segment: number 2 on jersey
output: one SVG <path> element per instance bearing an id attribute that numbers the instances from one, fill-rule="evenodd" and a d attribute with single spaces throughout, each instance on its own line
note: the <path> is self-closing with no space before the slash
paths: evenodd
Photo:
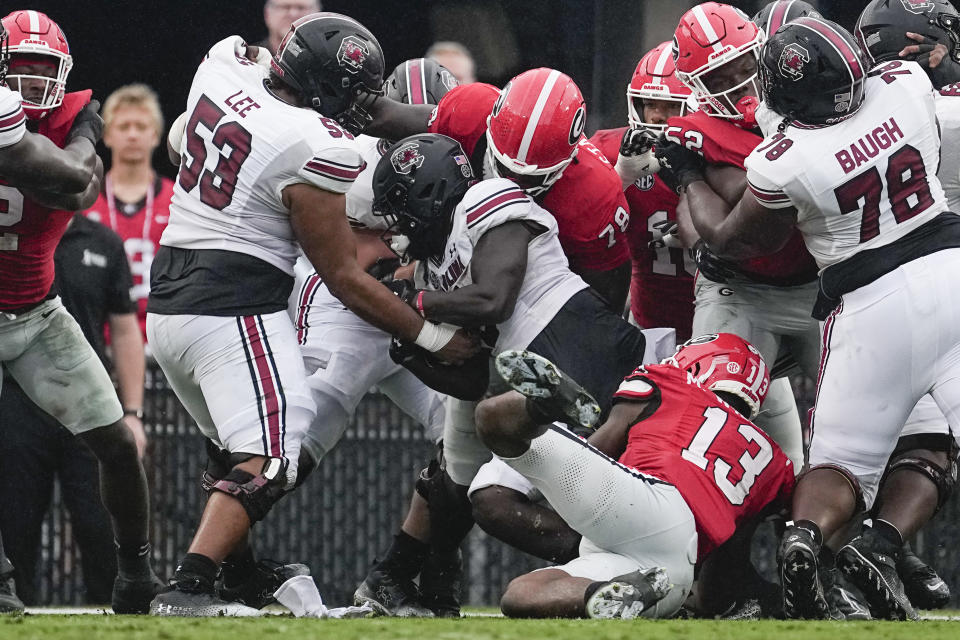
<path id="1" fill-rule="evenodd" d="M 0 227 L 7 227 L 15 225 L 22 220 L 23 212 L 24 196 L 17 188 L 0 184 Z M 19 233 L 0 233 L 0 251 L 16 251 L 19 247 Z"/>
<path id="2" fill-rule="evenodd" d="M 773 452 L 770 444 L 751 424 L 740 424 L 737 431 L 745 440 L 744 452 L 736 462 L 743 468 L 743 474 L 738 484 L 733 484 L 728 477 L 733 468 L 731 464 L 715 455 L 713 475 L 715 483 L 732 505 L 742 505 L 757 477 L 773 459 Z M 704 412 L 704 421 L 687 447 L 682 450 L 681 457 L 706 472 L 710 461 L 706 456 L 711 446 L 731 417 L 727 412 L 719 407 L 709 407 Z M 760 449 L 754 457 L 745 447 L 750 443 L 755 443 Z"/>
<path id="3" fill-rule="evenodd" d="M 217 126 L 227 114 L 205 95 L 201 96 L 186 126 L 186 149 L 191 157 L 189 161 L 184 156 L 178 178 L 179 185 L 188 193 L 198 185 L 201 202 L 217 210 L 222 210 L 230 204 L 242 165 L 251 152 L 252 136 L 239 122 L 229 121 Z M 207 142 L 200 132 L 200 124 L 212 133 L 209 141 L 222 152 L 229 146 L 229 154 L 218 153 L 216 165 L 212 170 L 204 168 L 207 157 Z"/>

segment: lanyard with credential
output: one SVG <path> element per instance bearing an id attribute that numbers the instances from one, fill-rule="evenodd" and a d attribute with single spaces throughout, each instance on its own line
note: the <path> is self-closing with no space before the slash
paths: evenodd
<path id="1" fill-rule="evenodd" d="M 141 237 L 145 239 L 150 239 L 149 233 L 153 218 L 154 188 L 155 179 L 151 177 L 146 194 L 145 211 L 145 218 Z M 111 229 L 120 234 L 117 223 L 117 213 L 111 178 L 108 173 L 105 179 L 105 192 L 108 208 Z"/>

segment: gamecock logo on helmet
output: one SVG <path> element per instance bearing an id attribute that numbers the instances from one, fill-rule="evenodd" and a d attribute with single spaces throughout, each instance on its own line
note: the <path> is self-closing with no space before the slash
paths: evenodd
<path id="1" fill-rule="evenodd" d="M 808 51 L 800 45 L 793 43 L 789 43 L 782 51 L 779 61 L 779 67 L 782 75 L 794 81 L 801 79 L 804 75 L 803 70 L 805 63 L 810 62 L 810 56 Z"/>
<path id="2" fill-rule="evenodd" d="M 340 48 L 338 52 L 338 60 L 343 67 L 349 72 L 355 74 L 361 71 L 369 53 L 367 45 L 361 40 L 355 36 L 347 36 L 342 40 Z"/>
<path id="3" fill-rule="evenodd" d="M 905 9 L 910 12 L 918 15 L 922 14 L 929 10 L 934 8 L 935 4 L 927 0 L 900 0 Z"/>
<path id="4" fill-rule="evenodd" d="M 415 168 L 419 168 L 424 163 L 424 158 L 419 151 L 419 145 L 416 143 L 408 143 L 403 145 L 395 151 L 391 157 L 391 162 L 396 172 L 402 174 L 408 174 Z"/>

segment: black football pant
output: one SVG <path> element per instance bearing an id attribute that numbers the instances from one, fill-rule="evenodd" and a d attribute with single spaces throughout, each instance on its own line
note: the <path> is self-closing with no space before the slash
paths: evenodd
<path id="1" fill-rule="evenodd" d="M 13 564 L 18 596 L 28 605 L 46 604 L 52 600 L 71 602 L 74 595 L 65 585 L 72 583 L 59 573 L 78 570 L 76 559 L 65 558 L 63 548 L 69 545 L 69 531 L 80 550 L 80 564 L 86 589 L 83 601 L 96 604 L 109 603 L 116 570 L 116 558 L 110 519 L 100 500 L 98 462 L 87 446 L 34 404 L 8 376 L 3 382 L 0 398 L 0 528 L 6 554 Z M 46 535 L 55 542 L 49 552 L 58 554 L 52 563 L 56 568 L 48 583 L 53 590 L 64 589 L 58 594 L 40 591 L 40 559 L 43 520 L 51 505 L 56 477 L 59 481 L 61 499 L 69 514 L 69 528 Z"/>

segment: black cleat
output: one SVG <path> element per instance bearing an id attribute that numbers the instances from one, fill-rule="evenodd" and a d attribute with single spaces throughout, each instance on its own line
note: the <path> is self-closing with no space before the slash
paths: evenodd
<path id="1" fill-rule="evenodd" d="M 585 608 L 587 617 L 606 619 L 612 618 L 631 619 L 640 617 L 643 612 L 654 606 L 668 594 L 673 587 L 665 570 L 661 568 L 644 569 L 617 577 L 598 588 L 586 601 Z"/>
<path id="2" fill-rule="evenodd" d="M 11 573 L 0 574 L 0 614 L 22 614 L 25 608 L 24 604 L 17 595 L 15 589 L 15 583 Z"/>
<path id="3" fill-rule="evenodd" d="M 256 609 L 261 609 L 276 602 L 274 592 L 287 580 L 296 576 L 311 574 L 308 565 L 298 563 L 288 564 L 283 564 L 270 560 L 261 560 L 243 582 L 233 586 L 227 586 L 221 582 L 217 590 L 218 595 L 224 600 L 230 602 L 237 602 Z"/>
<path id="4" fill-rule="evenodd" d="M 152 600 L 166 587 L 163 583 L 151 570 L 150 575 L 134 578 L 129 578 L 119 574 L 116 576 L 113 586 L 111 601 L 112 608 L 115 614 L 147 614 Z"/>
<path id="5" fill-rule="evenodd" d="M 212 584 L 205 584 L 199 580 L 188 583 L 170 581 L 172 585 L 160 593 L 149 603 L 149 615 L 164 617 L 258 617 L 263 615 L 261 611 L 236 602 L 227 602 L 216 595 Z"/>
<path id="6" fill-rule="evenodd" d="M 904 587 L 907 597 L 914 606 L 921 609 L 941 609 L 949 604 L 951 595 L 949 587 L 940 577 L 933 568 L 922 561 L 912 550 L 909 545 L 904 545 L 896 564 L 896 568 Z"/>
<path id="7" fill-rule="evenodd" d="M 460 600 L 463 571 L 462 553 L 459 548 L 451 552 L 442 552 L 432 549 L 421 570 L 419 584 L 421 597 L 419 602 L 429 609 L 439 618 L 461 618 L 461 604 Z"/>
<path id="8" fill-rule="evenodd" d="M 386 571 L 374 567 L 354 593 L 354 604 L 358 606 L 369 604 L 374 610 L 377 615 L 397 617 L 434 617 L 434 613 L 428 608 L 420 604 L 418 590 L 412 580 L 397 580 Z"/>
<path id="9" fill-rule="evenodd" d="M 550 361 L 532 352 L 520 350 L 507 350 L 498 355 L 495 362 L 496 368 L 503 380 L 515 390 L 533 401 L 544 414 L 552 416 L 571 425 L 592 429 L 600 418 L 601 410 L 595 399 L 575 381 L 565 374 Z"/>
<path id="10" fill-rule="evenodd" d="M 905 593 L 904 588 L 896 569 L 896 564 L 901 548 L 879 535 L 872 529 L 867 529 L 862 535 L 857 537 L 840 549 L 837 555 L 837 566 L 851 583 L 861 590 L 866 599 L 873 617 L 880 619 L 908 620 L 917 620 L 919 617 Z"/>
<path id="11" fill-rule="evenodd" d="M 777 555 L 783 595 L 784 615 L 789 618 L 827 619 L 828 609 L 818 571 L 818 562 L 819 548 L 808 530 L 791 525 L 785 531 L 780 544 Z"/>

